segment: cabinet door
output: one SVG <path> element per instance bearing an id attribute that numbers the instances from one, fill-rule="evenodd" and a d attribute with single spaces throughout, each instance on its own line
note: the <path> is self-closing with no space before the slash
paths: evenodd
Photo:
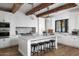
<path id="1" fill-rule="evenodd" d="M 10 38 L 10 45 L 12 46 L 13 45 L 17 45 L 18 44 L 17 39 L 19 38 Z"/>
<path id="2" fill-rule="evenodd" d="M 63 35 L 62 36 L 62 41 L 61 39 L 62 43 L 61 41 L 62 44 L 67 44 L 68 40 L 68 37 Z"/>
<path id="3" fill-rule="evenodd" d="M 9 47 L 10 45 L 10 38 L 5 38 L 4 41 L 4 47 Z"/>
<path id="4" fill-rule="evenodd" d="M 0 48 L 4 48 L 4 43 L 3 39 L 0 39 Z"/>
<path id="5" fill-rule="evenodd" d="M 63 35 L 59 38 L 60 41 L 59 42 L 66 45 L 70 45 L 71 41 L 71 37 L 66 35 L 67 36 Z"/>
<path id="6" fill-rule="evenodd" d="M 74 48 L 75 47 L 79 47 L 79 37 L 72 37 L 73 42 L 72 40 L 73 43 Z"/>
<path id="7" fill-rule="evenodd" d="M 72 41 L 71 36 L 64 36 L 63 39 L 63 43 L 67 45 L 72 45 Z"/>
<path id="8" fill-rule="evenodd" d="M 63 37 L 62 36 L 58 36 L 58 40 L 57 38 L 58 43 L 63 43 Z"/>
<path id="9" fill-rule="evenodd" d="M 59 44 L 61 41 L 61 36 L 56 37 L 58 38 L 57 41 Z"/>

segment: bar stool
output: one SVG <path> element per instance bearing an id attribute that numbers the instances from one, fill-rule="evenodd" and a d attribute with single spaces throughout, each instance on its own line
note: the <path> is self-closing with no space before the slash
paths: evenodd
<path id="1" fill-rule="evenodd" d="M 31 43 L 31 55 L 34 55 L 36 52 L 38 56 L 38 44 L 37 43 L 33 43 L 32 45 Z"/>
<path id="2" fill-rule="evenodd" d="M 55 40 L 50 40 L 50 46 L 49 44 L 50 48 L 50 49 L 54 47 L 55 45 Z"/>
<path id="3" fill-rule="evenodd" d="M 40 42 L 38 43 L 39 49 L 38 50 L 41 54 L 42 55 L 45 50 L 44 47 L 44 42 Z"/>
<path id="4" fill-rule="evenodd" d="M 45 44 L 45 52 L 48 52 L 49 50 L 50 45 L 49 47 L 49 45 L 50 41 L 46 41 L 44 42 Z"/>

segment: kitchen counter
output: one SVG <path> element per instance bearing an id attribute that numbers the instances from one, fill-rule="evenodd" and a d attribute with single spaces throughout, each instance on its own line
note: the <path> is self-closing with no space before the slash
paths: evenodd
<path id="1" fill-rule="evenodd" d="M 41 39 L 52 37 L 55 37 L 55 35 L 51 35 L 45 36 L 41 35 L 38 35 L 34 36 L 20 36 L 20 38 L 23 38 L 25 40 L 35 40 L 38 39 L 36 40 Z"/>
<path id="2" fill-rule="evenodd" d="M 37 36 L 21 36 L 19 40 L 19 48 L 18 48 L 20 53 L 25 56 L 31 56 L 31 44 L 34 43 L 42 42 L 51 40 L 55 40 L 55 47 L 53 47 L 57 49 L 57 36 L 53 35 L 45 36 L 39 35 L 41 36 L 37 35 L 39 36 L 35 35 Z"/>

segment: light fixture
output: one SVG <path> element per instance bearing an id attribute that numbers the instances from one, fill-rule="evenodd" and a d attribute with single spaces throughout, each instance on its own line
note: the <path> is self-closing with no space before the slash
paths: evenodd
<path id="1" fill-rule="evenodd" d="M 48 14 L 49 15 L 44 18 L 47 20 L 49 19 L 50 21 L 51 19 L 51 23 L 52 21 L 51 17 L 53 17 Z M 48 28 L 46 26 L 46 32 L 47 32 L 49 31 L 47 30 L 52 30 L 51 26 L 50 28 Z M 48 12 L 49 11 L 49 7 L 47 7 Z M 48 21 L 46 21 L 46 22 L 47 22 Z M 47 34 L 48 34 L 49 33 L 47 33 Z M 47 18 L 48 18 L 48 19 L 47 19 Z"/>

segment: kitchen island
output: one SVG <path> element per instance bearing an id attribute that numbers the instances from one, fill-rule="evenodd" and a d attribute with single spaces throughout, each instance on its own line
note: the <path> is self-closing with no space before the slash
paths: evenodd
<path id="1" fill-rule="evenodd" d="M 51 40 L 55 40 L 55 45 L 54 43 L 55 46 L 53 47 L 57 49 L 57 36 L 53 35 L 45 36 L 39 35 L 41 36 L 37 35 L 35 36 L 21 36 L 18 42 L 19 44 L 19 48 L 18 49 L 21 54 L 25 56 L 31 56 L 31 44 L 36 43 L 47 41 Z"/>

